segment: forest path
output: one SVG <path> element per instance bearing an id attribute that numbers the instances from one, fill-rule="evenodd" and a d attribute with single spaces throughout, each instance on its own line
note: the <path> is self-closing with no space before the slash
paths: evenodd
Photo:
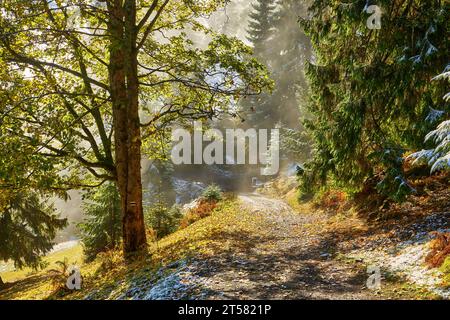
<path id="1" fill-rule="evenodd" d="M 257 235 L 245 234 L 230 236 L 236 243 L 233 252 L 225 253 L 210 259 L 195 262 L 189 266 L 190 280 L 199 279 L 203 293 L 200 298 L 213 299 L 373 299 L 378 297 L 365 288 L 367 276 L 364 270 L 330 259 L 331 243 L 316 231 L 319 223 L 328 217 L 318 212 L 298 213 L 282 200 L 269 198 L 256 194 L 242 194 L 238 196 L 244 212 L 264 218 L 255 221 L 263 221 L 261 226 L 257 226 L 265 232 Z"/>

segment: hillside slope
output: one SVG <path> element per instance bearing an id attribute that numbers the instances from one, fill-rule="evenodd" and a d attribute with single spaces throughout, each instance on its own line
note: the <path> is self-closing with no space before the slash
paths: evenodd
<path id="1" fill-rule="evenodd" d="M 339 224 L 342 217 L 315 209 L 309 205 L 291 207 L 283 200 L 255 194 L 243 194 L 221 202 L 212 215 L 149 245 L 149 253 L 136 259 L 134 263 L 128 263 L 121 258 L 120 250 L 102 254 L 92 263 L 82 265 L 83 287 L 81 291 L 67 291 L 62 283 L 55 285 L 51 276 L 45 272 L 17 281 L 0 293 L 1 299 L 220 299 L 331 299 L 432 298 L 445 297 L 446 290 L 434 291 L 425 283 L 417 283 L 402 272 L 394 273 L 383 265 L 382 288 L 373 292 L 366 287 L 368 259 L 357 257 L 356 253 L 363 253 L 370 258 L 372 250 L 370 243 L 388 237 L 380 233 L 369 235 L 367 227 L 360 220 L 357 224 L 354 218 L 348 217 L 353 236 L 341 238 Z M 440 228 L 448 216 L 444 211 L 440 216 Z M 354 245 L 355 239 L 368 247 Z M 408 257 L 413 260 L 418 257 Z"/>

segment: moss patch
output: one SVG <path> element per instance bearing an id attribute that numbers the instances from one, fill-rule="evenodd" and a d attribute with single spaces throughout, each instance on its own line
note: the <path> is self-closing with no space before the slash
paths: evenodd
<path id="1" fill-rule="evenodd" d="M 450 288 L 450 256 L 447 256 L 440 268 L 439 270 L 443 273 L 443 286 L 446 288 Z"/>

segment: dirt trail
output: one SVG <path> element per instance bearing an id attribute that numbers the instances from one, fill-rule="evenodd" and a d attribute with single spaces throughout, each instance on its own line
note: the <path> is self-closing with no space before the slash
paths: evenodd
<path id="1" fill-rule="evenodd" d="M 359 269 L 331 260 L 327 242 L 315 232 L 313 226 L 327 217 L 319 213 L 300 214 L 293 211 L 284 201 L 253 194 L 243 194 L 238 197 L 245 211 L 264 217 L 264 228 L 270 229 L 267 237 L 243 235 L 238 242 L 246 242 L 247 246 L 236 246 L 236 250 L 207 260 L 195 261 L 184 266 L 172 276 L 170 287 L 176 286 L 183 292 L 192 285 L 197 287 L 198 296 L 190 294 L 187 298 L 216 299 L 373 299 L 378 297 L 365 288 L 367 275 Z M 146 298 L 173 298 L 178 295 L 171 289 L 171 297 L 152 295 Z M 169 284 L 166 278 L 162 284 L 166 289 Z M 161 292 L 156 285 L 152 292 Z"/>
<path id="2" fill-rule="evenodd" d="M 273 199 L 257 194 L 240 194 L 238 197 L 240 210 L 233 218 L 236 224 L 243 222 L 252 224 L 251 231 L 237 228 L 235 232 L 227 226 L 220 235 L 219 243 L 223 243 L 224 248 L 213 255 L 199 256 L 177 261 L 160 269 L 157 278 L 147 283 L 137 278 L 125 293 L 121 288 L 108 297 L 112 299 L 227 299 L 239 300 L 260 299 L 414 299 L 430 293 L 411 286 L 410 282 L 394 276 L 388 267 L 383 265 L 382 290 L 375 292 L 365 287 L 368 277 L 366 266 L 373 263 L 364 259 L 350 259 L 341 253 L 354 249 L 343 249 L 342 245 L 356 247 L 358 252 L 367 253 L 370 257 L 378 246 L 377 238 L 365 239 L 365 235 L 347 240 L 340 238 L 338 234 L 331 232 L 326 227 L 334 217 L 317 210 L 310 212 L 297 212 L 281 199 Z M 442 221 L 430 216 L 424 220 L 430 219 L 440 226 L 444 225 Z M 416 258 L 408 256 L 412 263 L 416 263 Z M 444 212 L 441 219 L 447 219 Z"/>

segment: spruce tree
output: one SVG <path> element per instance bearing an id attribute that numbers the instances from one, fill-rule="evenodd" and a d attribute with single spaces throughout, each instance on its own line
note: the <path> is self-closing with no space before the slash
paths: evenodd
<path id="1" fill-rule="evenodd" d="M 414 190 L 409 184 L 403 168 L 403 156 L 407 151 L 420 149 L 424 135 L 435 125 L 432 121 L 423 121 L 432 110 L 441 109 L 448 115 L 449 107 L 443 100 L 445 85 L 431 83 L 431 78 L 440 73 L 448 58 L 449 38 L 444 36 L 448 33 L 449 3 L 419 0 L 407 1 L 369 1 L 363 0 L 350 2 L 314 0 L 311 7 L 312 19 L 301 22 L 314 45 L 316 60 L 308 66 L 308 75 L 312 97 L 308 107 L 314 118 L 306 123 L 314 142 L 314 158 L 308 165 L 303 180 L 304 191 L 320 188 L 330 181 L 351 191 L 358 191 L 362 189 L 377 191 L 394 200 L 401 200 Z M 368 6 L 376 4 L 382 8 L 381 29 L 369 29 L 366 23 L 370 15 L 366 11 Z"/>
<path id="2" fill-rule="evenodd" d="M 30 190 L 18 190 L 15 192 L 3 191 L 0 195 L 0 261 L 5 261 L 12 260 L 16 268 L 21 268 L 28 266 L 36 269 L 43 266 L 42 257 L 52 249 L 57 231 L 63 228 L 67 225 L 67 220 L 60 218 L 53 205 L 49 204 L 47 199 L 41 199 L 38 194 Z"/>
<path id="3" fill-rule="evenodd" d="M 250 41 L 254 49 L 254 55 L 261 59 L 264 61 L 270 52 L 270 48 L 268 48 L 267 44 L 269 40 L 273 35 L 273 22 L 276 6 L 275 0 L 258 0 L 252 3 L 252 11 L 249 16 L 250 19 L 249 23 L 249 27 L 247 31 L 248 35 L 247 39 Z"/>
<path id="4" fill-rule="evenodd" d="M 431 173 L 442 170 L 450 170 L 450 115 L 442 110 L 433 110 L 432 111 L 425 120 L 434 121 L 443 119 L 443 121 L 438 125 L 436 129 L 427 134 L 425 138 L 425 143 L 430 142 L 434 143 L 433 148 L 419 151 L 414 153 L 407 157 L 407 159 L 414 159 L 413 164 L 420 163 L 427 163 L 431 168 Z M 450 82 L 450 64 L 447 65 L 444 71 L 433 79 L 435 81 L 445 81 Z M 450 92 L 447 92 L 443 98 L 446 103 L 450 102 Z"/>
<path id="5" fill-rule="evenodd" d="M 297 161 L 305 161 L 309 153 L 308 140 L 304 133 L 304 129 L 299 119 L 305 116 L 305 110 L 300 110 L 301 98 L 306 95 L 306 84 L 304 70 L 305 61 L 309 60 L 311 55 L 310 41 L 302 29 L 298 28 L 298 20 L 307 13 L 306 1 L 287 0 L 279 2 L 269 1 L 257 2 L 253 7 L 253 11 L 250 16 L 249 35 L 248 39 L 252 42 L 257 57 L 267 65 L 275 84 L 273 92 L 269 94 L 265 94 L 249 99 L 242 104 L 247 120 L 246 127 L 273 128 L 277 125 L 281 130 L 281 150 L 282 157 Z"/>
<path id="6" fill-rule="evenodd" d="M 271 98 L 272 104 L 279 116 L 279 122 L 281 125 L 281 153 L 283 157 L 290 159 L 290 161 L 304 162 L 309 158 L 310 150 L 309 145 L 310 143 L 300 119 L 304 119 L 308 117 L 308 113 L 303 106 L 305 103 L 305 97 L 308 95 L 304 69 L 307 61 L 311 60 L 311 46 L 308 38 L 302 29 L 297 27 L 299 19 L 307 14 L 307 1 L 289 0 L 285 0 L 281 2 L 274 20 L 274 28 L 276 36 L 271 40 L 269 45 L 273 48 L 276 48 L 271 66 L 272 76 L 275 82 L 275 89 Z"/>
<path id="7" fill-rule="evenodd" d="M 84 221 L 78 225 L 81 232 L 81 237 L 84 247 L 84 251 L 87 261 L 93 260 L 98 253 L 114 248 L 119 242 L 122 236 L 121 227 L 121 221 L 120 198 L 116 185 L 113 183 L 105 183 L 104 185 L 95 190 L 88 191 L 83 197 L 85 201 L 83 205 L 84 213 L 86 217 Z"/>
<path id="8" fill-rule="evenodd" d="M 306 94 L 306 84 L 304 70 L 304 66 L 311 56 L 311 48 L 309 39 L 301 28 L 296 27 L 301 16 L 306 14 L 307 8 L 305 1 L 291 0 L 285 0 L 281 2 L 280 7 L 274 19 L 274 33 L 276 34 L 269 43 L 269 46 L 274 49 L 271 66 L 272 76 L 275 81 L 275 90 L 272 96 L 273 106 L 277 108 L 280 115 L 280 122 L 290 128 L 295 128 L 300 129 L 299 120 L 301 115 L 299 106 L 300 98 Z"/>
<path id="9" fill-rule="evenodd" d="M 258 0 L 251 4 L 252 10 L 249 16 L 248 36 L 247 38 L 253 48 L 253 55 L 270 69 L 271 61 L 270 57 L 273 51 L 269 44 L 271 38 L 274 34 L 274 23 L 276 4 L 276 0 Z M 246 98 L 242 103 L 244 114 L 247 121 L 245 126 L 249 127 L 264 128 L 268 128 L 272 127 L 274 123 L 278 122 L 279 118 L 272 103 L 270 94 L 266 93 L 261 94 L 253 97 Z"/>

